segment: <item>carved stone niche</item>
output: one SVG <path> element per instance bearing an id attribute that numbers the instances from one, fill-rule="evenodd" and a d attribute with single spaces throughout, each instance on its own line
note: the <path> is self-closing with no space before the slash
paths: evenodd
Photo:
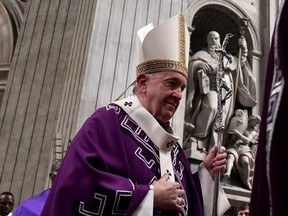
<path id="1" fill-rule="evenodd" d="M 239 52 L 238 40 L 241 35 L 240 20 L 242 20 L 238 16 L 224 7 L 214 5 L 210 6 L 209 5 L 200 9 L 195 15 L 191 25 L 194 29 L 191 35 L 190 44 L 191 49 L 190 52 L 192 57 L 197 51 L 201 50 L 207 46 L 207 34 L 211 31 L 219 32 L 221 44 L 225 36 L 229 33 L 233 34 L 234 36 L 230 38 L 226 48 L 226 52 L 237 57 Z M 202 140 L 191 136 L 192 132 L 195 128 L 193 124 L 193 119 L 188 115 L 189 111 L 186 103 L 184 130 L 183 139 L 183 149 L 191 165 L 191 168 L 193 172 L 197 170 L 198 165 L 202 162 L 212 145 L 217 143 L 217 137 L 211 131 L 211 135 Z M 237 207 L 244 203 L 249 203 L 251 191 L 243 183 L 238 172 L 233 171 L 230 176 L 230 178 L 221 177 L 221 183 L 226 193 L 231 204 L 235 207 Z M 237 109 L 246 109 L 249 117 L 252 113 L 252 107 L 245 107 L 236 101 L 234 104 L 232 112 Z M 252 49 L 252 37 L 249 33 L 249 31 L 245 31 L 243 35 L 247 42 L 248 51 Z M 227 149 L 230 137 L 227 133 L 228 123 L 224 124 L 226 132 L 223 135 L 223 144 Z M 251 56 L 251 52 L 248 52 L 247 60 L 250 64 Z M 241 17 L 242 19 L 247 21 L 249 19 Z M 208 143 L 207 148 L 202 145 Z M 194 85 L 189 83 L 189 77 L 187 85 Z M 187 86 L 187 95 L 189 90 L 189 86 Z M 186 100 L 190 98 L 187 96 Z"/>
<path id="2" fill-rule="evenodd" d="M 0 39 L 1 37 L 0 44 L 1 49 L 0 52 L 0 63 L 10 63 L 11 61 L 14 48 L 14 37 L 12 24 L 11 19 L 8 12 L 2 3 L 0 1 L 0 19 L 1 23 L 0 28 Z"/>

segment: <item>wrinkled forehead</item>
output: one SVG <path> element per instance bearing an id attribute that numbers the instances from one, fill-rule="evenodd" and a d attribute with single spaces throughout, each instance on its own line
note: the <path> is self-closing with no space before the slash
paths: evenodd
<path id="1" fill-rule="evenodd" d="M 165 83 L 172 82 L 176 85 L 180 87 L 182 88 L 180 89 L 185 89 L 187 84 L 187 80 L 186 76 L 185 76 L 180 73 L 179 73 L 172 71 L 166 71 L 162 72 L 149 74 L 145 74 L 151 77 L 149 79 L 155 80 L 151 82 L 155 83 L 151 85 L 155 86 L 153 85 L 158 85 L 161 83 Z"/>
<path id="2" fill-rule="evenodd" d="M 166 71 L 157 72 L 153 73 L 150 73 L 150 77 L 151 75 L 153 76 L 157 76 L 159 78 L 164 80 L 166 78 L 172 78 L 181 80 L 186 81 L 187 79 L 187 77 L 180 73 L 174 71 L 170 71 L 168 70 Z"/>

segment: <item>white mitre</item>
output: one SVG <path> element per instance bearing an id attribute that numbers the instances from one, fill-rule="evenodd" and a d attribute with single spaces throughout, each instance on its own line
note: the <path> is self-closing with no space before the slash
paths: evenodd
<path id="1" fill-rule="evenodd" d="M 141 28 L 137 33 L 136 45 L 137 47 L 137 76 L 142 73 L 151 73 L 165 71 L 173 71 L 178 72 L 182 74 L 187 77 L 188 64 L 189 52 L 189 43 L 190 45 L 188 30 L 183 14 L 179 14 L 174 16 L 161 24 L 155 27 L 151 23 Z"/>

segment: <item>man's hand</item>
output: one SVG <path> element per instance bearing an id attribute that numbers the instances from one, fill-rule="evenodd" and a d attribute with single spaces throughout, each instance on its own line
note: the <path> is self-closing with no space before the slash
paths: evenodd
<path id="1" fill-rule="evenodd" d="M 218 170 L 222 175 L 225 172 L 226 168 L 226 161 L 227 155 L 225 147 L 221 146 L 218 156 L 217 153 L 218 149 L 217 145 L 213 145 L 215 146 L 210 150 L 208 154 L 204 159 L 203 164 L 210 174 L 213 179 L 214 179 L 215 174 Z"/>
<path id="2" fill-rule="evenodd" d="M 175 182 L 171 182 L 169 181 L 169 177 L 167 173 L 165 173 L 158 181 L 154 181 L 153 185 L 154 187 L 154 208 L 167 209 L 176 210 L 180 212 L 182 211 L 182 206 L 185 202 L 186 201 L 182 198 L 185 193 L 185 191 L 181 189 L 181 187 L 179 183 Z"/>

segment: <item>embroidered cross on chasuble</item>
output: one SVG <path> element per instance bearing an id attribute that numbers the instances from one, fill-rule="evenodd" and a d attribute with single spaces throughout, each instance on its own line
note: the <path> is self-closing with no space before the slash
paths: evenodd
<path id="1" fill-rule="evenodd" d="M 165 173 L 168 173 L 170 181 L 175 181 L 174 172 L 171 159 L 171 151 L 174 144 L 176 144 L 179 139 L 174 133 L 171 127 L 169 126 L 168 133 L 157 121 L 141 104 L 137 97 L 134 95 L 124 99 L 112 103 L 119 105 L 127 114 L 131 116 L 134 121 L 141 127 L 152 141 L 159 149 L 161 176 Z"/>

